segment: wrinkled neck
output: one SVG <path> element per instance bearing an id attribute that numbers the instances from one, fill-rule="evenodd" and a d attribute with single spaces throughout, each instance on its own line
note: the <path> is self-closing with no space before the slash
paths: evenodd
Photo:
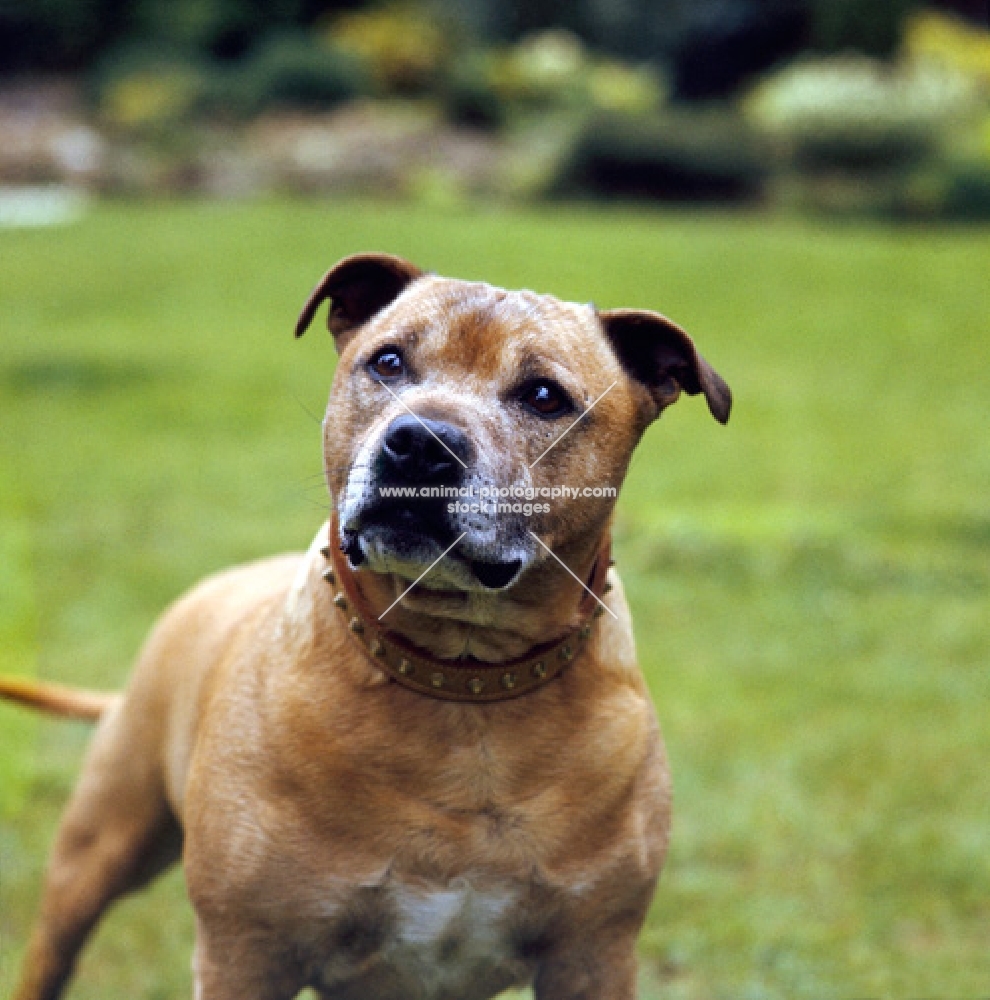
<path id="1" fill-rule="evenodd" d="M 600 561 L 608 562 L 607 528 L 600 539 L 556 554 L 574 575 L 549 554 L 525 573 L 517 584 L 504 591 L 436 592 L 421 583 L 411 588 L 409 581 L 394 575 L 374 573 L 364 568 L 353 569 L 340 552 L 331 553 L 336 575 L 343 578 L 359 606 L 352 609 L 370 626 L 397 636 L 435 657 L 451 661 L 472 658 L 494 664 L 522 657 L 535 647 L 557 640 L 579 626 L 597 602 L 588 596 L 588 586 Z"/>

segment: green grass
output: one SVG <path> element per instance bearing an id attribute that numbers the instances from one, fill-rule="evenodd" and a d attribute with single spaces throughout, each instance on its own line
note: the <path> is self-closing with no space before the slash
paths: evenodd
<path id="1" fill-rule="evenodd" d="M 988 344 L 990 234 L 986 229 L 911 230 L 733 216 L 580 209 L 435 215 L 412 206 L 303 203 L 108 205 L 66 231 L 0 233 L 0 666 L 76 683 L 119 686 L 147 628 L 165 603 L 203 574 L 242 559 L 306 544 L 322 516 L 318 425 L 334 358 L 328 335 L 316 328 L 298 345 L 290 335 L 297 309 L 316 277 L 341 254 L 384 248 L 441 272 L 616 306 L 658 307 L 683 323 L 735 390 L 736 410 L 727 430 L 714 425 L 697 399 L 680 402 L 643 441 L 620 501 L 616 550 L 634 610 L 641 655 L 665 728 L 676 781 L 675 826 L 669 862 L 642 943 L 645 995 L 671 998 L 976 997 L 990 994 L 990 499 Z M 7 996 L 37 898 L 45 853 L 89 734 L 67 722 L 29 722 L 6 711 L 0 724 L 0 996 Z M 178 872 L 113 912 L 86 955 L 72 1000 L 188 998 L 191 921 Z"/>

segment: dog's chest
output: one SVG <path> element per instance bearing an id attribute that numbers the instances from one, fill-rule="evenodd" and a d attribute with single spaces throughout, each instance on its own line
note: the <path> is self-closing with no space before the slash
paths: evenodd
<path id="1" fill-rule="evenodd" d="M 378 1000 L 484 1000 L 510 987 L 524 985 L 532 975 L 531 963 L 525 957 L 525 942 L 519 932 L 519 905 L 523 896 L 513 885 L 478 886 L 465 879 L 456 879 L 444 887 L 393 885 L 373 901 L 365 899 L 346 905 L 335 923 L 333 941 L 327 942 L 316 978 L 318 986 L 332 1000 L 374 996 Z"/>

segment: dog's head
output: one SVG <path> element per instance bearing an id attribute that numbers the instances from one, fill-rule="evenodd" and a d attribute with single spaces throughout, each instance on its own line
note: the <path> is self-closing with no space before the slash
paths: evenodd
<path id="1" fill-rule="evenodd" d="M 325 472 L 338 513 L 342 544 L 353 564 L 413 581 L 450 549 L 424 580 L 425 587 L 450 591 L 497 591 L 508 587 L 547 556 L 546 548 L 564 554 L 584 539 L 597 540 L 604 531 L 633 450 L 645 428 L 683 392 L 704 395 L 714 418 L 725 424 L 732 403 L 728 386 L 699 354 L 687 333 L 658 313 L 630 310 L 597 311 L 593 306 L 564 303 L 552 297 L 430 275 L 398 257 L 364 253 L 341 260 L 318 283 L 299 316 L 296 334 L 304 333 L 324 299 L 331 302 L 328 320 L 340 357 L 324 424 Z"/>

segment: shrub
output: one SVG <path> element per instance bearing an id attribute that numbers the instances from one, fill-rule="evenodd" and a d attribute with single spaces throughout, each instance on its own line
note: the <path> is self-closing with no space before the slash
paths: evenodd
<path id="1" fill-rule="evenodd" d="M 898 49 L 907 17 L 919 4 L 919 0 L 811 0 L 811 37 L 814 48 L 829 52 L 840 52 L 852 49 L 870 55 L 884 57 L 890 56 Z"/>
<path id="2" fill-rule="evenodd" d="M 444 102 L 448 117 L 455 122 L 493 127 L 504 124 L 515 112 L 594 111 L 618 114 L 646 115 L 657 111 L 666 99 L 666 87 L 656 69 L 649 65 L 629 65 L 613 59 L 591 59 L 577 38 L 559 30 L 528 37 L 519 45 L 494 51 L 472 50 L 455 61 L 443 88 Z"/>
<path id="3" fill-rule="evenodd" d="M 883 167 L 916 163 L 937 149 L 946 129 L 969 118 L 975 107 L 973 90 L 960 75 L 939 67 L 917 64 L 891 68 L 866 57 L 849 55 L 835 58 L 799 61 L 768 77 L 750 93 L 745 103 L 747 117 L 757 128 L 778 142 L 785 153 L 801 168 L 810 169 Z"/>
<path id="4" fill-rule="evenodd" d="M 730 111 L 681 111 L 649 116 L 595 115 L 587 124 L 578 139 L 558 185 L 559 191 L 609 196 L 644 197 L 672 200 L 743 200 L 760 196 L 765 172 L 760 147 L 742 120 Z"/>
<path id="5" fill-rule="evenodd" d="M 944 200 L 942 214 L 949 218 L 969 221 L 990 220 L 990 163 L 978 160 L 961 160 L 950 163 L 947 169 Z"/>
<path id="6" fill-rule="evenodd" d="M 987 163 L 965 157 L 954 157 L 947 160 L 926 165 L 898 176 L 887 178 L 883 185 L 875 184 L 871 203 L 866 207 L 881 215 L 906 220 L 986 221 L 990 218 L 990 167 Z"/>
<path id="7" fill-rule="evenodd" d="M 473 49 L 455 60 L 441 88 L 441 97 L 446 118 L 456 124 L 492 129 L 505 125 L 508 115 L 508 108 L 494 85 L 491 53 Z"/>
<path id="8" fill-rule="evenodd" d="M 990 88 L 990 31 L 970 25 L 958 19 L 934 12 L 926 12 L 913 17 L 907 25 L 904 48 L 908 58 L 938 63 L 976 80 L 985 88 Z"/>
<path id="9" fill-rule="evenodd" d="M 668 87 L 656 69 L 649 65 L 633 66 L 614 60 L 601 60 L 591 68 L 587 81 L 588 94 L 591 106 L 603 112 L 630 115 L 645 115 L 656 112 L 666 102 Z"/>
<path id="10" fill-rule="evenodd" d="M 449 56 L 447 39 L 440 25 L 415 10 L 398 6 L 391 6 L 380 9 L 356 12 L 343 15 L 335 21 L 328 37 L 335 46 L 360 58 L 369 66 L 378 86 L 387 92 L 420 93 L 429 90 L 440 78 Z"/>
<path id="11" fill-rule="evenodd" d="M 492 63 L 493 86 L 504 102 L 544 110 L 564 107 L 580 103 L 584 92 L 585 75 L 589 67 L 588 57 L 582 42 L 570 32 L 558 28 L 529 34 L 515 45 L 497 53 Z"/>
<path id="12" fill-rule="evenodd" d="M 661 50 L 671 68 L 674 92 L 677 98 L 684 101 L 703 101 L 724 98 L 736 92 L 744 81 L 795 55 L 805 44 L 808 26 L 804 0 L 693 0 L 689 3 L 667 1 L 664 21 L 668 24 L 669 38 Z"/>
<path id="13" fill-rule="evenodd" d="M 444 9 L 459 15 L 469 29 L 481 37 L 512 39 L 553 26 L 570 30 L 589 45 L 628 60 L 661 60 L 672 69 L 671 79 L 678 97 L 691 100 L 723 97 L 736 89 L 739 81 L 761 71 L 799 50 L 806 35 L 809 0 L 578 0 L 445 0 Z"/>
<path id="14" fill-rule="evenodd" d="M 209 72 L 208 67 L 178 51 L 165 47 L 136 44 L 119 48 L 110 52 L 98 65 L 90 81 L 90 90 L 104 121 L 113 127 L 136 131 L 152 131 L 183 122 L 196 112 L 208 87 Z"/>
<path id="15" fill-rule="evenodd" d="M 366 94 L 370 91 L 369 72 L 361 59 L 352 53 L 344 52 L 303 33 L 280 33 L 269 38 L 217 81 L 210 96 L 211 110 L 230 110 L 237 114 L 250 115 L 274 106 L 299 107 L 313 109 L 326 108 Z"/>

